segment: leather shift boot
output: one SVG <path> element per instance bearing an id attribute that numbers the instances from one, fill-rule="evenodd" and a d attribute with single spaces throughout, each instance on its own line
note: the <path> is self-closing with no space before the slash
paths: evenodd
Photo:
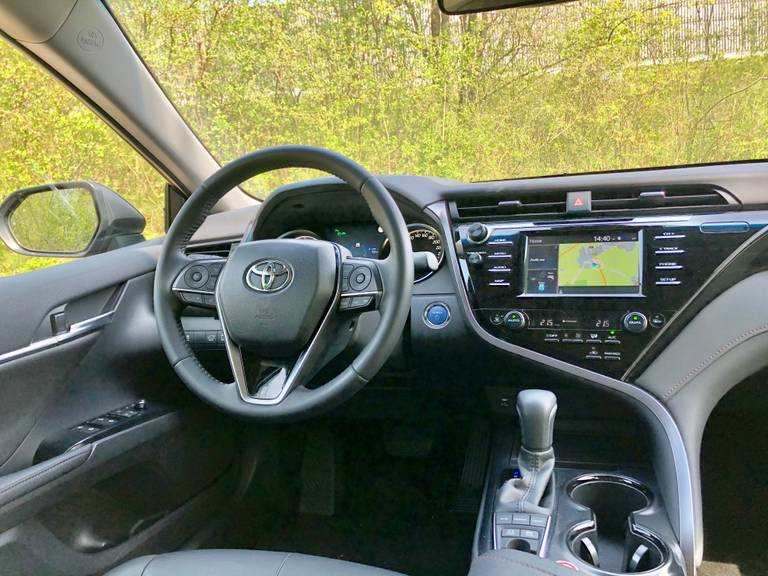
<path id="1" fill-rule="evenodd" d="M 554 450 L 550 449 L 542 452 L 531 452 L 521 447 L 518 458 L 518 468 L 522 477 L 508 480 L 501 488 L 498 494 L 496 511 L 520 512 L 540 514 L 550 514 L 551 506 L 542 505 L 542 499 L 549 483 L 552 478 L 555 462 Z"/>

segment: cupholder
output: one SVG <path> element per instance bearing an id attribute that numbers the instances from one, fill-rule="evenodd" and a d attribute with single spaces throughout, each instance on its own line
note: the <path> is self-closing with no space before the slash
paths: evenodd
<path id="1" fill-rule="evenodd" d="M 631 523 L 631 514 L 651 506 L 653 494 L 643 485 L 627 477 L 607 475 L 592 475 L 577 478 L 568 485 L 568 494 L 573 501 L 593 511 L 594 521 L 581 523 L 571 528 L 568 539 L 569 546 L 574 555 L 583 561 L 603 571 L 615 573 L 634 573 L 645 572 L 659 568 L 665 561 L 668 552 L 662 541 L 652 533 Z"/>

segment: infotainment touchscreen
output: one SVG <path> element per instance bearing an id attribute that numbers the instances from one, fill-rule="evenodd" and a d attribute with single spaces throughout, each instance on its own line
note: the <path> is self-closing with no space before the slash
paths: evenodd
<path id="1" fill-rule="evenodd" d="M 525 278 L 524 295 L 531 296 L 629 296 L 642 294 L 642 261 L 640 231 L 614 233 L 579 233 L 563 235 L 528 236 L 525 258 Z"/>

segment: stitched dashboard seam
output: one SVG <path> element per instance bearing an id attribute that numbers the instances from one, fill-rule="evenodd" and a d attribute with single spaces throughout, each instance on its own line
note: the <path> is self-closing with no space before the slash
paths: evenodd
<path id="1" fill-rule="evenodd" d="M 150 556 L 142 571 L 140 576 L 145 576 L 146 573 L 149 576 L 147 572 L 148 569 L 150 565 L 157 557 L 155 554 L 154 556 Z"/>
<path id="2" fill-rule="evenodd" d="M 283 569 L 287 561 L 292 555 L 292 553 L 287 553 L 283 559 L 275 574 L 275 576 L 279 576 Z"/>
<path id="3" fill-rule="evenodd" d="M 751 329 L 733 338 L 712 353 L 695 368 L 689 372 L 674 386 L 667 391 L 663 396 L 663 400 L 668 400 L 697 375 L 710 365 L 717 359 L 736 346 L 751 338 L 768 331 L 768 323 L 767 323 Z"/>

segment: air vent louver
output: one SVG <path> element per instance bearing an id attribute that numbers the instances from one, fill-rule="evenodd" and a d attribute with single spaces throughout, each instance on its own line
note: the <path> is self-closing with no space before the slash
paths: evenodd
<path id="1" fill-rule="evenodd" d="M 221 242 L 195 245 L 189 246 L 186 251 L 188 255 L 213 256 L 227 258 L 232 249 L 239 243 L 235 242 L 227 241 L 225 242 Z"/>
<path id="2" fill-rule="evenodd" d="M 662 213 L 671 211 L 702 212 L 725 206 L 735 208 L 739 205 L 728 194 L 711 187 L 685 187 L 684 188 L 597 190 L 592 192 L 592 215 L 630 216 L 639 212 L 646 213 Z M 465 221 L 508 219 L 545 220 L 572 217 L 566 214 L 566 191 L 543 191 L 536 193 L 519 193 L 511 192 L 507 195 L 476 194 L 456 200 L 452 207 L 454 220 Z"/>

